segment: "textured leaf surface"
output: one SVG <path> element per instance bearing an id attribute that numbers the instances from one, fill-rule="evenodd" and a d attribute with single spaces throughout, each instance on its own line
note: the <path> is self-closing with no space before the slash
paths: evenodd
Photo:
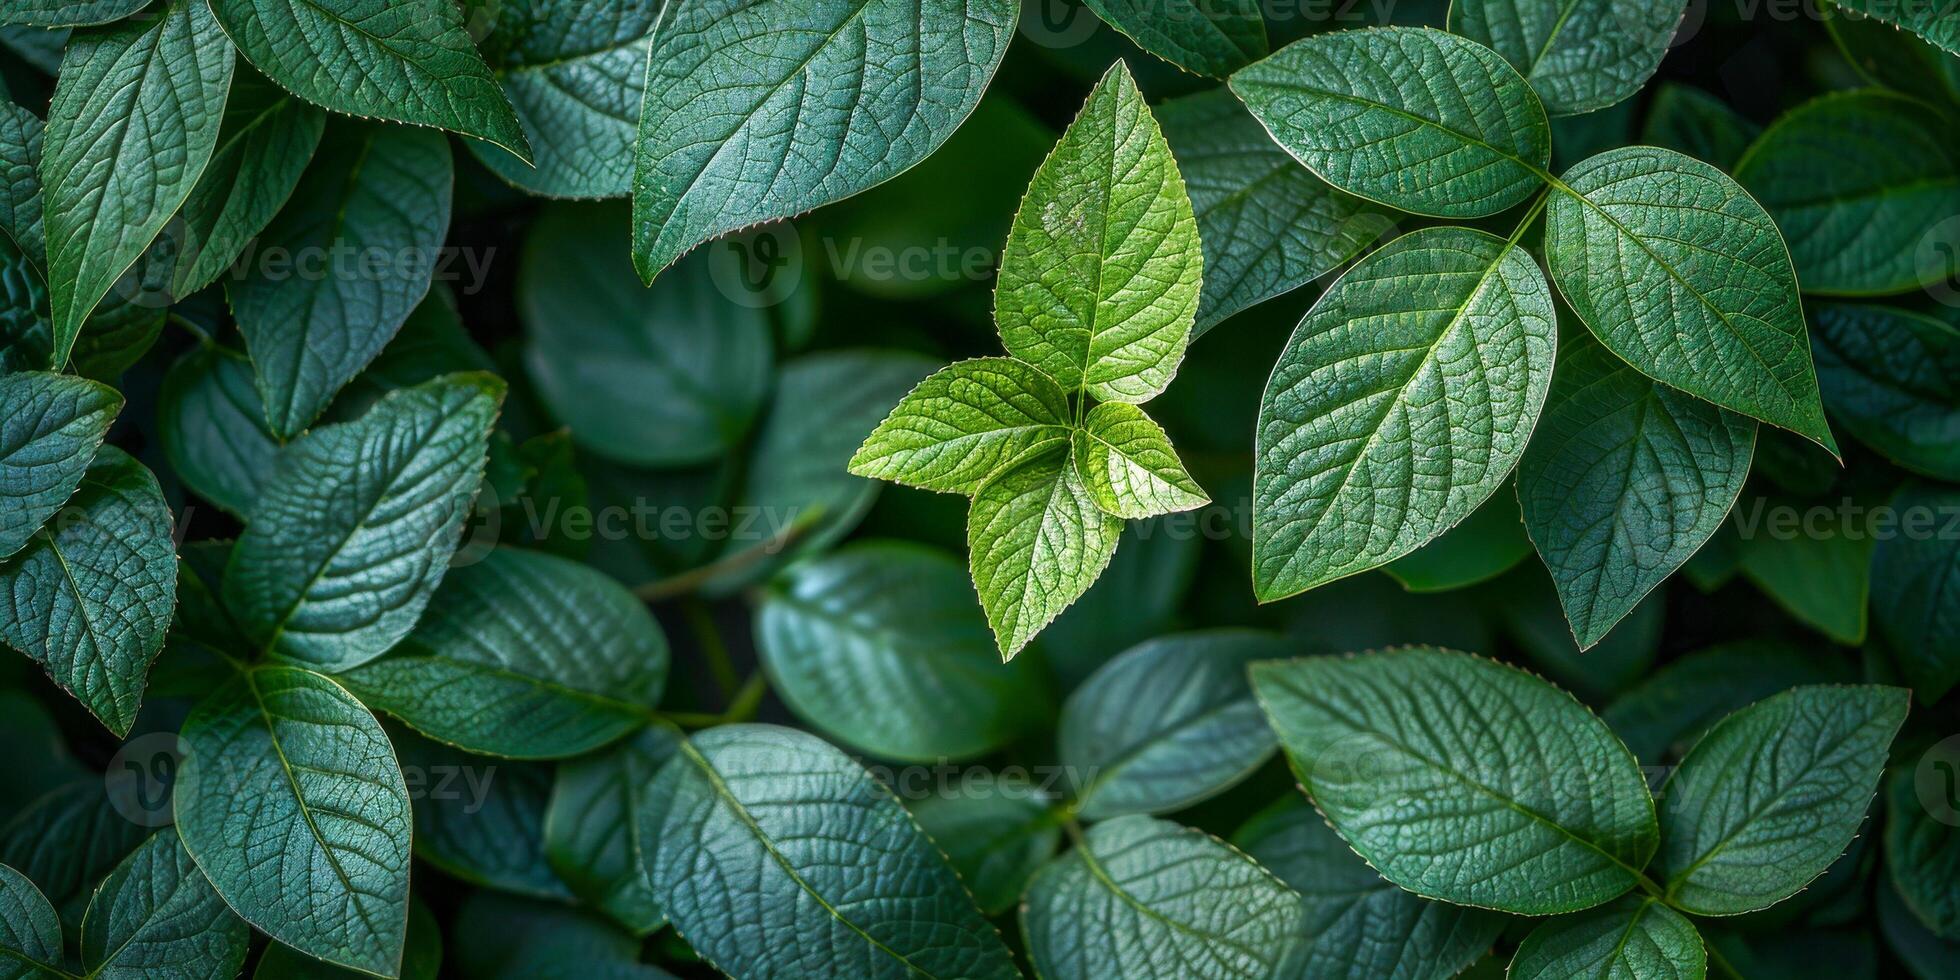
<path id="1" fill-rule="evenodd" d="M 1321 657 L 1253 665 L 1252 684 L 1304 788 L 1340 835 L 1386 879 L 1425 897 L 1525 914 L 1551 914 L 1585 909 L 1617 897 L 1633 886 L 1657 843 L 1653 807 L 1643 775 L 1629 752 L 1599 719 L 1569 695 L 1523 671 L 1471 656 L 1421 647 L 1345 658 Z"/>
<path id="2" fill-rule="evenodd" d="M 1036 973 L 1052 980 L 1096 980 L 1107 977 L 1173 980 L 1216 980 L 1271 977 L 1296 941 L 1302 914 L 1298 895 L 1245 855 L 1202 832 L 1147 817 L 1130 815 L 1091 827 L 1083 844 L 1044 868 L 1030 884 L 1020 919 Z"/>
<path id="3" fill-rule="evenodd" d="M 1795 894 L 1836 860 L 1852 840 L 1874 795 L 1892 738 L 1905 719 L 1910 695 L 1902 689 L 1868 686 L 1794 688 L 1730 715 L 1701 738 L 1660 790 L 1662 839 L 1655 866 L 1670 905 L 1698 915 L 1733 915 L 1764 908 Z"/>
<path id="4" fill-rule="evenodd" d="M 172 0 L 154 16 L 75 36 L 65 50 L 49 115 L 41 173 L 45 191 L 45 220 L 56 368 L 64 365 L 86 318 L 143 252 L 183 202 L 205 168 L 218 137 L 234 63 L 232 50 L 206 4 L 193 0 Z"/>
<path id="5" fill-rule="evenodd" d="M 144 7 L 149 0 L 8 0 L 0 6 L 0 22 L 46 27 L 71 27 L 107 23 L 130 15 Z"/>
<path id="6" fill-rule="evenodd" d="M 635 138 L 653 26 L 662 6 L 659 0 L 628 0 L 596 7 L 576 0 L 533 0 L 514 10 L 507 7 L 497 26 L 512 25 L 507 37 L 495 32 L 490 40 L 508 47 L 495 72 L 533 150 L 534 168 L 495 148 L 472 142 L 479 159 L 505 180 L 533 193 L 560 198 L 622 198 L 630 192 Z"/>
<path id="7" fill-rule="evenodd" d="M 1444 217 L 1474 217 L 1496 213 L 1523 201 L 1543 184 L 1552 140 L 1545 111 L 1523 78 L 1495 52 L 1475 42 L 1431 29 L 1398 27 L 1335 32 L 1302 39 L 1233 76 L 1230 86 L 1282 147 L 1338 189 L 1406 211 Z"/>
<path id="8" fill-rule="evenodd" d="M 1944 280 L 1950 272 L 1948 258 L 1927 245 L 1940 222 L 1960 210 L 1960 152 L 1935 135 L 1937 114 L 1915 99 L 1878 90 L 1831 93 L 1796 108 L 1769 127 L 1735 166 L 1736 179 L 1752 190 L 1786 236 L 1799 281 L 1805 292 L 1845 295 L 1876 295 L 1902 292 Z"/>
<path id="9" fill-rule="evenodd" d="M 268 429 L 250 361 L 241 353 L 216 345 L 191 350 L 176 362 L 166 375 L 158 407 L 161 442 L 174 474 L 191 490 L 234 515 L 248 514 L 277 456 L 281 445 Z"/>
<path id="10" fill-rule="evenodd" d="M 1584 976 L 1612 980 L 1700 980 L 1707 973 L 1707 955 L 1700 937 L 1688 920 L 1653 899 L 1628 896 L 1608 906 L 1548 921 L 1534 929 L 1521 943 L 1506 976 L 1522 980 L 1549 980 Z"/>
<path id="11" fill-rule="evenodd" d="M 198 980 L 237 975 L 249 947 L 250 934 L 247 925 L 231 912 L 181 844 L 175 830 L 167 828 L 156 833 L 107 876 L 94 893 L 81 934 L 81 956 L 88 977 Z"/>
<path id="12" fill-rule="evenodd" d="M 1063 834 L 1060 810 L 1049 807 L 1031 787 L 1009 785 L 1011 789 L 976 795 L 932 794 L 909 807 L 920 826 L 945 854 L 984 913 L 998 916 L 1018 903 L 1030 878 L 1053 856 Z"/>
<path id="13" fill-rule="evenodd" d="M 1908 681 L 1928 705 L 1934 703 L 1960 682 L 1960 549 L 1947 531 L 1927 535 L 1928 528 L 1954 528 L 1960 521 L 1960 490 L 1946 486 L 1915 484 L 1900 492 L 1890 504 L 1902 522 L 1900 531 L 1878 542 L 1873 553 L 1871 579 L 1872 616 L 1889 649 Z"/>
<path id="14" fill-rule="evenodd" d="M 1911 32 L 1951 55 L 1960 55 L 1960 0 L 1933 0 L 1923 3 L 1902 3 L 1885 0 L 1844 0 L 1840 5 L 1846 10 L 1864 14 L 1874 19 Z"/>
<path id="15" fill-rule="evenodd" d="M 1645 765 L 1666 765 L 1679 760 L 1708 729 L 1732 712 L 1791 687 L 1849 681 L 1854 674 L 1845 661 L 1815 657 L 1798 645 L 1757 639 L 1698 650 L 1663 667 L 1628 688 L 1603 711 L 1601 715 Z"/>
<path id="16" fill-rule="evenodd" d="M 388 654 L 343 674 L 340 680 L 369 706 L 394 716 L 424 734 L 473 752 L 517 758 L 554 758 L 581 754 L 620 737 L 645 721 L 664 688 L 669 658 L 665 636 L 641 602 L 615 581 L 594 569 L 537 551 L 500 546 L 478 561 L 449 570 L 410 636 Z"/>
<path id="17" fill-rule="evenodd" d="M 75 492 L 124 401 L 117 392 L 106 386 L 71 376 L 37 372 L 18 372 L 0 375 L 0 560 L 20 550 Z"/>
<path id="18" fill-rule="evenodd" d="M 1518 493 L 1527 529 L 1550 570 L 1574 635 L 1583 649 L 1595 644 L 1717 531 L 1739 495 L 1753 459 L 1756 423 L 1655 383 L 1587 338 L 1577 337 L 1566 345 L 1540 428 L 1518 467 Z"/>
<path id="19" fill-rule="evenodd" d="M 1225 0 L 1215 3 L 1202 0 L 1171 0 L 1167 3 L 1155 3 L 1144 0 L 1084 0 L 1087 6 L 1144 50 L 1195 74 L 1221 78 L 1268 53 L 1267 29 L 1257 0 Z"/>
<path id="20" fill-rule="evenodd" d="M 1035 175 L 1014 222 L 1003 256 L 994 313 L 1007 352 L 1036 366 L 1071 392 L 1085 391 L 1104 401 L 1140 403 L 1164 391 L 1183 358 L 1198 307 L 1203 261 L 1198 225 L 1174 157 L 1126 65 L 1120 62 L 1105 74 L 1068 130 Z"/>
<path id="21" fill-rule="evenodd" d="M 452 168 L 448 144 L 440 134 L 371 124 L 335 128 L 283 209 L 261 236 L 260 251 L 282 249 L 293 258 L 291 265 L 260 261 L 255 274 L 227 282 L 227 296 L 254 364 L 270 429 L 284 438 L 300 433 L 319 416 L 337 392 L 382 350 L 427 293 L 449 221 Z"/>
<path id="22" fill-rule="evenodd" d="M 181 227 L 174 226 L 165 233 L 180 239 L 169 295 L 181 299 L 218 280 L 281 209 L 298 184 L 319 143 L 325 126 L 325 113 L 248 71 L 237 76 L 225 105 L 221 128 L 210 161 L 178 212 Z"/>
<path id="23" fill-rule="evenodd" d="M 1592 157 L 1569 170 L 1547 208 L 1546 249 L 1553 280 L 1587 327 L 1612 351 L 1657 381 L 1727 408 L 1791 430 L 1837 452 L 1822 411 L 1788 250 L 1770 216 L 1734 181 L 1712 167 L 1668 150 L 1629 146 Z"/>
<path id="24" fill-rule="evenodd" d="M 238 675 L 194 709 L 181 730 L 185 753 L 174 789 L 177 830 L 197 863 L 234 912 L 271 937 L 319 959 L 381 975 L 394 975 L 400 965 L 407 926 L 411 821 L 410 799 L 394 751 L 378 722 L 349 693 L 321 675 L 294 667 L 256 666 Z"/>
<path id="25" fill-rule="evenodd" d="M 1307 314 L 1282 352 L 1260 404 L 1254 486 L 1254 582 L 1261 600 L 1281 598 L 1385 563 L 1407 554 L 1466 518 L 1503 484 L 1525 447 L 1549 387 L 1556 332 L 1550 289 L 1526 252 L 1492 235 L 1445 227 L 1405 235 L 1367 257 L 1336 281 Z"/>
<path id="26" fill-rule="evenodd" d="M 1551 114 L 1568 115 L 1593 111 L 1628 99 L 1654 74 L 1686 9 L 1682 0 L 1612 0 L 1603 3 L 1573 0 L 1465 0 L 1449 7 L 1449 31 L 1490 46 L 1525 77 Z"/>
<path id="27" fill-rule="evenodd" d="M 773 361 L 767 313 L 728 301 L 712 263 L 723 256 L 703 254 L 682 264 L 649 291 L 636 280 L 614 238 L 593 235 L 592 226 L 615 212 L 560 207 L 549 211 L 533 228 L 519 275 L 518 297 L 527 332 L 526 367 L 547 409 L 569 427 L 582 448 L 632 466 L 669 466 L 705 462 L 732 451 L 749 431 L 768 395 Z"/>
<path id="28" fill-rule="evenodd" d="M 41 664 L 51 677 L 118 735 L 126 735 L 134 724 L 151 664 L 160 651 L 175 608 L 177 577 L 172 515 L 155 475 L 118 449 L 101 448 L 66 507 L 19 552 L 0 565 L 0 637 Z"/>
<path id="29" fill-rule="evenodd" d="M 1132 648 L 1097 671 L 1070 696 L 1060 717 L 1058 741 L 1061 759 L 1077 776 L 1076 809 L 1084 818 L 1097 819 L 1133 813 L 1161 813 L 1181 809 L 1225 790 L 1257 769 L 1274 751 L 1273 736 L 1246 680 L 1246 667 L 1251 661 L 1285 656 L 1294 646 L 1277 636 L 1249 631 L 1223 630 L 1170 635 Z"/>
<path id="30" fill-rule="evenodd" d="M 1823 401 L 1834 420 L 1861 442 L 1902 467 L 1939 479 L 1960 482 L 1960 330 L 1941 320 L 1900 308 L 1830 304 L 1815 310 L 1812 343 Z"/>
<path id="31" fill-rule="evenodd" d="M 1390 884 L 1361 860 L 1300 795 L 1291 794 L 1256 814 L 1234 835 L 1233 843 L 1299 893 L 1305 910 L 1303 938 L 1276 976 L 1285 980 L 1410 980 L 1454 976 L 1486 953 L 1505 925 L 1505 918 L 1489 912 L 1425 900 Z"/>
<path id="32" fill-rule="evenodd" d="M 0 863 L 0 976 L 12 980 L 27 980 L 48 975 L 45 971 L 59 970 L 63 961 L 61 929 L 53 908 L 32 881 L 13 868 Z"/>
<path id="33" fill-rule="evenodd" d="M 347 669 L 376 657 L 409 633 L 443 576 L 483 471 L 486 443 L 505 391 L 501 382 L 486 374 L 454 374 L 386 396 L 358 420 L 320 428 L 285 448 L 262 491 L 224 574 L 225 601 L 253 642 L 263 649 L 327 669 Z"/>
<path id="34" fill-rule="evenodd" d="M 730 231 L 803 212 L 881 184 L 917 164 L 944 142 L 975 107 L 1006 49 L 1018 12 L 1013 0 L 696 0 L 667 8 L 648 57 L 634 180 L 634 261 L 648 282 L 690 248 Z"/>
<path id="35" fill-rule="evenodd" d="M 866 542 L 795 568 L 772 587 L 756 616 L 756 642 L 772 689 L 798 716 L 839 741 L 884 758 L 930 762 L 976 756 L 1005 745 L 1043 717 L 1051 705 L 1037 669 L 1030 664 L 1002 665 L 965 573 L 956 560 L 924 547 L 894 542 Z"/>
<path id="36" fill-rule="evenodd" d="M 1355 256 L 1389 226 L 1391 220 L 1377 206 L 1332 188 L 1280 148 L 1230 91 L 1218 89 L 1164 103 L 1155 110 L 1191 197 L 1202 245 L 1204 274 L 1194 334 L 1199 335 L 1233 314 L 1311 281 Z"/>
<path id="37" fill-rule="evenodd" d="M 1664 82 L 1655 88 L 1639 142 L 1674 150 L 1723 170 L 1732 170 L 1761 129 L 1723 101 L 1701 89 L 1674 82 Z"/>
<path id="38" fill-rule="evenodd" d="M 655 804 L 651 797 L 658 769 L 677 753 L 682 735 L 670 726 L 656 723 L 605 751 L 561 764 L 553 787 L 544 825 L 546 855 L 552 868 L 580 899 L 590 903 L 638 935 L 659 928 L 667 920 L 644 872 L 657 841 L 649 836 L 641 816 Z"/>
<path id="39" fill-rule="evenodd" d="M 1071 461 L 1084 487 L 1099 508 L 1116 517 L 1142 518 L 1195 509 L 1211 502 L 1185 469 L 1163 429 L 1139 408 L 1126 403 L 1110 402 L 1095 405 L 1072 434 Z"/>
<path id="40" fill-rule="evenodd" d="M 228 35 L 252 64 L 281 86 L 314 103 L 339 112 L 449 130 L 487 140 L 526 158 L 530 152 L 517 118 L 470 40 L 460 7 L 446 0 L 311 0 L 302 4 L 278 0 L 214 0 L 212 7 Z"/>
<path id="41" fill-rule="evenodd" d="M 1014 358 L 990 357 L 959 361 L 932 374 L 906 395 L 851 458 L 850 471 L 856 475 L 935 490 L 972 493 L 1003 468 L 1066 442 L 1070 438 L 1068 394 L 1040 369 Z"/>
<path id="42" fill-rule="evenodd" d="M 0 106 L 0 229 L 10 238 L 33 268 L 44 271 L 46 260 L 40 169 L 44 148 L 45 128 L 40 118 L 28 108 L 9 102 Z"/>
<path id="43" fill-rule="evenodd" d="M 1123 522 L 1097 507 L 1065 454 L 1049 451 L 1001 471 L 978 490 L 969 513 L 967 537 L 972 578 L 1001 654 L 1009 659 L 1095 581 L 1114 553 Z"/>
<path id="44" fill-rule="evenodd" d="M 660 842 L 647 867 L 655 894 L 680 934 L 709 964 L 727 973 L 754 978 L 959 976 L 980 979 L 1018 976 L 999 934 L 979 913 L 945 860 L 885 788 L 839 751 L 808 734 L 766 725 L 732 725 L 694 734 L 659 777 L 642 824 L 648 839 Z M 756 943 L 757 935 L 777 936 L 777 942 Z"/>
<path id="45" fill-rule="evenodd" d="M 68 935 L 78 935 L 90 897 L 98 883 L 149 836 L 150 831 L 124 815 L 135 804 L 141 813 L 153 813 L 169 800 L 140 800 L 129 793 L 141 785 L 135 779 L 107 779 L 89 774 L 50 791 L 19 811 L 0 831 L 0 860 L 31 878 L 49 897 Z"/>

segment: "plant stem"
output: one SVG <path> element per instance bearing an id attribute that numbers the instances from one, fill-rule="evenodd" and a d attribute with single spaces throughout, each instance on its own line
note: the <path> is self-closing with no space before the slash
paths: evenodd
<path id="1" fill-rule="evenodd" d="M 741 681 L 726 645 L 707 605 L 697 598 L 691 598 L 682 604 L 682 612 L 723 697 L 732 699 Z"/>
<path id="2" fill-rule="evenodd" d="M 640 585 L 634 589 L 634 594 L 643 601 L 654 602 L 691 594 L 713 579 L 746 568 L 782 551 L 815 526 L 822 515 L 814 508 L 788 527 L 752 547 L 727 555 L 683 573 Z"/>
<path id="3" fill-rule="evenodd" d="M 1742 973 L 1733 966 L 1720 952 L 1713 942 L 1704 942 L 1710 965 L 1718 969 L 1722 974 L 1735 980 L 1744 980 Z"/>

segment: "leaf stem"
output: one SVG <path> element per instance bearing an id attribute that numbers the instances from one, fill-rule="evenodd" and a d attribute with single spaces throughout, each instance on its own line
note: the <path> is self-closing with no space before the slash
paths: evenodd
<path id="1" fill-rule="evenodd" d="M 1547 206 L 1553 188 L 1549 186 L 1539 192 L 1533 203 L 1508 240 L 1507 247 L 1516 246 L 1522 239 L 1524 235 Z"/>
<path id="2" fill-rule="evenodd" d="M 726 555 L 682 573 L 643 584 L 634 588 L 634 594 L 643 601 L 654 602 L 692 594 L 713 579 L 747 568 L 783 551 L 815 526 L 822 517 L 821 508 L 812 508 L 787 527 L 752 547 Z"/>
<path id="3" fill-rule="evenodd" d="M 186 330 L 194 335 L 202 346 L 208 347 L 215 346 L 215 340 L 211 333 L 194 321 L 176 312 L 172 311 L 167 314 L 166 320 Z"/>
<path id="4" fill-rule="evenodd" d="M 682 612 L 723 697 L 732 700 L 742 682 L 726 645 L 706 603 L 697 598 L 690 598 L 682 604 Z"/>

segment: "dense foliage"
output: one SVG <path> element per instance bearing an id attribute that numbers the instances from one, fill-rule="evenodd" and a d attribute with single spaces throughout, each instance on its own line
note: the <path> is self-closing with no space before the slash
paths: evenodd
<path id="1" fill-rule="evenodd" d="M 1479 0 L 1333 5 L 1213 0 L 0 0 L 0 641 L 19 652 L 0 669 L 0 978 L 229 976 L 1187 978 L 1960 976 L 1960 68 L 1960 0 L 1841 0 L 1811 8 L 1641 0 Z"/>

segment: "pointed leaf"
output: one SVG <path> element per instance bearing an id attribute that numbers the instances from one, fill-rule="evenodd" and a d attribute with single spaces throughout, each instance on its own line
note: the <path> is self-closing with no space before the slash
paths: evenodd
<path id="1" fill-rule="evenodd" d="M 40 887 L 54 905 L 65 932 L 78 936 L 95 886 L 152 833 L 145 823 L 169 819 L 169 796 L 156 797 L 142 785 L 149 780 L 125 772 L 83 776 L 49 792 L 18 812 L 0 832 L 0 861 L 23 872 Z M 144 818 L 141 822 L 129 818 L 132 812 Z"/>
<path id="2" fill-rule="evenodd" d="M 1520 203 L 1544 183 L 1552 140 L 1545 111 L 1523 78 L 1495 52 L 1472 41 L 1427 28 L 1394 27 L 1332 32 L 1299 40 L 1233 76 L 1230 85 L 1282 147 L 1338 189 L 1403 210 L 1442 217 L 1472 217 L 1493 214 Z"/>
<path id="3" fill-rule="evenodd" d="M 150 665 L 160 651 L 175 608 L 177 574 L 172 515 L 154 475 L 119 449 L 102 448 L 64 509 L 21 551 L 0 566 L 0 637 L 44 666 L 52 678 L 119 736 L 127 734 L 136 720 Z"/>
<path id="4" fill-rule="evenodd" d="M 647 282 L 693 247 L 732 230 L 799 214 L 881 184 L 917 164 L 943 143 L 974 108 L 1005 52 L 1018 12 L 1014 0 L 939 0 L 926 4 L 884 0 L 693 0 L 666 7 L 646 65 L 646 99 L 640 115 L 634 182 L 634 259 Z"/>
<path id="5" fill-rule="evenodd" d="M 1686 10 L 1685 0 L 1611 0 L 1605 3 L 1570 0 L 1464 0 L 1449 7 L 1449 31 L 1487 45 L 1522 73 L 1552 115 L 1570 115 L 1595 111 L 1631 97 L 1654 74 Z"/>
<path id="6" fill-rule="evenodd" d="M 234 63 L 232 49 L 205 2 L 172 0 L 151 18 L 135 19 L 102 30 L 79 32 L 66 47 L 49 116 L 41 172 L 46 195 L 45 218 L 54 331 L 55 368 L 64 365 L 86 318 L 147 247 L 185 199 L 204 170 L 217 140 Z"/>
<path id="7" fill-rule="evenodd" d="M 972 578 L 1001 653 L 1009 659 L 1094 582 L 1113 555 L 1123 522 L 1097 508 L 1065 454 L 1050 451 L 1001 471 L 977 491 L 968 517 L 968 540 Z"/>
<path id="8" fill-rule="evenodd" d="M 444 574 L 483 471 L 487 440 L 505 391 L 501 381 L 480 373 L 448 376 L 386 396 L 358 420 L 316 429 L 283 450 L 225 570 L 223 590 L 226 603 L 259 648 L 327 669 L 347 669 L 380 655 L 409 633 Z"/>
<path id="9" fill-rule="evenodd" d="M 1094 406 L 1072 436 L 1072 464 L 1094 503 L 1108 514 L 1125 518 L 1142 518 L 1195 509 L 1211 502 L 1184 468 L 1164 431 L 1137 406 L 1110 401 Z"/>
<path id="10" fill-rule="evenodd" d="M 76 490 L 124 401 L 109 387 L 71 376 L 36 372 L 0 374 L 0 560 L 19 551 Z"/>
<path id="11" fill-rule="evenodd" d="M 594 569 L 537 551 L 498 546 L 480 560 L 450 569 L 411 635 L 390 653 L 341 675 L 339 680 L 371 707 L 394 716 L 424 734 L 472 752 L 516 758 L 553 758 L 584 754 L 644 724 L 665 686 L 669 657 L 666 638 L 643 604 L 622 586 Z"/>
<path id="12" fill-rule="evenodd" d="M 1531 434 L 1550 383 L 1556 329 L 1549 288 L 1530 256 L 1495 236 L 1462 228 L 1438 228 L 1407 234 L 1365 258 L 1336 281 L 1302 320 L 1281 355 L 1261 401 L 1254 485 L 1254 581 L 1261 600 L 1278 599 L 1400 558 L 1465 519 L 1505 482 Z"/>
<path id="13" fill-rule="evenodd" d="M 339 390 L 382 350 L 428 291 L 449 219 L 452 158 L 441 134 L 364 123 L 335 130 L 280 213 L 261 236 L 255 274 L 227 281 L 227 295 L 254 364 L 271 431 L 287 439 L 314 422 Z"/>
<path id="14" fill-rule="evenodd" d="M 192 710 L 180 732 L 186 750 L 175 785 L 175 820 L 185 846 L 227 904 L 256 928 L 310 956 L 368 972 L 393 977 L 400 966 L 407 922 L 411 825 L 410 799 L 395 754 L 379 723 L 353 697 L 326 677 L 295 667 L 255 666 L 239 675 Z"/>
<path id="15" fill-rule="evenodd" d="M 1960 481 L 1960 330 L 1938 319 L 1895 307 L 1830 304 L 1816 309 L 1811 337 L 1821 391 L 1832 418 L 1861 442 L 1905 469 L 1946 481 Z"/>
<path id="16" fill-rule="evenodd" d="M 1164 391 L 1182 359 L 1198 307 L 1203 259 L 1196 221 L 1174 157 L 1126 66 L 1121 61 L 1105 74 L 1068 130 L 1034 176 L 1008 239 L 995 300 L 996 318 L 1007 352 L 1036 366 L 1069 391 L 1088 391 L 1099 400 L 1141 403 Z"/>
<path id="17" fill-rule="evenodd" d="M 1547 211 L 1546 250 L 1552 277 L 1583 322 L 1609 349 L 1655 380 L 1737 412 L 1789 429 L 1836 453 L 1819 398 L 1789 253 L 1768 214 L 1733 180 L 1712 167 L 1668 150 L 1629 146 L 1592 157 L 1566 172 Z"/>
<path id="18" fill-rule="evenodd" d="M 1581 976 L 1635 980 L 1700 980 L 1707 974 L 1707 954 L 1700 937 L 1689 920 L 1651 898 L 1629 896 L 1608 906 L 1547 921 L 1529 933 L 1521 943 L 1506 976 L 1520 980 L 1554 980 Z"/>
<path id="19" fill-rule="evenodd" d="M 0 976 L 8 980 L 34 980 L 46 976 L 58 976 L 63 962 L 61 929 L 53 908 L 32 881 L 11 867 L 0 863 Z"/>
<path id="20" fill-rule="evenodd" d="M 1202 0 L 1170 0 L 1166 3 L 1153 3 L 1146 0 L 1084 0 L 1087 6 L 1144 50 L 1188 71 L 1220 79 L 1268 53 L 1267 29 L 1257 0 L 1224 0 L 1215 3 Z"/>
<path id="21" fill-rule="evenodd" d="M 1632 888 L 1656 845 L 1655 816 L 1644 777 L 1632 756 L 1599 719 L 1568 694 L 1521 670 L 1468 655 L 1418 647 L 1342 658 L 1318 657 L 1253 665 L 1252 684 L 1304 789 L 1351 847 L 1389 880 L 1424 897 L 1530 915 L 1576 911 L 1606 902 Z"/>
<path id="22" fill-rule="evenodd" d="M 1719 645 L 1692 653 L 1657 670 L 1623 692 L 1601 715 L 1646 765 L 1665 765 L 1678 761 L 1707 730 L 1729 714 L 1756 701 L 1796 686 L 1849 681 L 1854 675 L 1847 661 L 1818 658 L 1796 645 L 1776 641 L 1758 640 Z"/>
<path id="23" fill-rule="evenodd" d="M 81 959 L 91 978 L 195 978 L 236 976 L 249 949 L 250 929 L 227 907 L 180 842 L 176 830 L 165 827 L 121 863 L 95 890 L 81 934 Z"/>
<path id="24" fill-rule="evenodd" d="M 1851 842 L 1874 795 L 1892 739 L 1905 719 L 1911 694 L 1903 689 L 1873 686 L 1797 687 L 1734 713 L 1708 731 L 1660 789 L 1662 837 L 1654 867 L 1671 906 L 1697 915 L 1733 915 L 1765 908 L 1796 893 L 1833 863 Z"/>
<path id="25" fill-rule="evenodd" d="M 547 810 L 544 828 L 546 855 L 557 876 L 583 901 L 591 904 L 637 935 L 649 933 L 666 923 L 666 917 L 643 871 L 657 842 L 645 836 L 649 828 L 642 823 L 642 813 L 656 805 L 651 796 L 659 769 L 677 753 L 682 735 L 668 724 L 654 724 L 605 751 L 566 762 L 559 767 Z"/>
<path id="26" fill-rule="evenodd" d="M 811 735 L 768 725 L 732 725 L 697 733 L 681 745 L 680 754 L 661 771 L 642 822 L 646 838 L 659 842 L 646 867 L 656 896 L 681 936 L 713 967 L 733 975 L 758 978 L 956 976 L 986 980 L 1019 976 L 997 931 L 980 914 L 943 857 L 884 786 L 834 748 Z M 777 937 L 758 944 L 757 935 Z"/>
<path id="27" fill-rule="evenodd" d="M 1842 0 L 1838 3 L 1847 11 L 1862 14 L 1895 27 L 1909 31 L 1951 55 L 1960 55 L 1960 0 L 1932 0 L 1922 3 L 1906 3 L 1895 0 Z"/>
<path id="28" fill-rule="evenodd" d="M 1552 576 L 1573 632 L 1582 650 L 1597 643 L 1648 594 L 1692 556 L 1720 527 L 1740 493 L 1753 459 L 1755 422 L 1657 384 L 1583 336 L 1564 350 L 1539 431 L 1518 466 L 1518 494 L 1527 528 Z"/>
<path id="29" fill-rule="evenodd" d="M 1066 393 L 1040 369 L 1013 358 L 991 357 L 959 361 L 932 374 L 906 395 L 857 451 L 849 464 L 852 474 L 933 490 L 972 493 L 1004 467 L 1062 444 L 1069 438 L 1069 406 Z"/>
<path id="30" fill-rule="evenodd" d="M 528 160 L 529 148 L 515 115 L 471 41 L 459 6 L 447 0 L 321 0 L 300 4 L 274 0 L 213 0 L 212 7 L 230 38 L 253 65 L 283 87 L 309 101 L 337 112 L 444 129 L 490 141 Z"/>
<path id="31" fill-rule="evenodd" d="M 280 444 L 267 428 L 250 361 L 241 353 L 215 345 L 189 350 L 166 374 L 158 405 L 159 435 L 174 474 L 192 491 L 234 515 L 248 514 L 279 452 Z"/>
<path id="32" fill-rule="evenodd" d="M 177 214 L 182 224 L 166 232 L 181 239 L 169 294 L 181 299 L 219 280 L 247 246 L 281 210 L 298 184 L 319 143 L 325 126 L 325 113 L 248 71 L 236 77 L 226 106 L 218 139 L 209 164 Z"/>
<path id="33" fill-rule="evenodd" d="M 0 231 L 11 237 L 31 266 L 39 270 L 45 270 L 47 253 L 43 228 L 43 206 L 40 169 L 43 153 L 45 127 L 40 118 L 23 106 L 8 102 L 0 105 Z"/>
<path id="34" fill-rule="evenodd" d="M 1524 529 L 1515 487 L 1498 489 L 1463 522 L 1409 554 L 1383 566 L 1381 570 L 1412 593 L 1450 592 L 1495 578 L 1514 567 L 1531 553 L 1532 545 Z"/>
<path id="35" fill-rule="evenodd" d="M 1297 940 L 1302 913 L 1298 895 L 1244 854 L 1203 832 L 1143 816 L 1127 816 L 1090 827 L 1083 843 L 1044 868 L 1030 883 L 1020 921 L 1036 973 L 1050 980 L 1099 980 L 1115 976 L 1140 980 L 1209 980 L 1272 976 Z"/>

